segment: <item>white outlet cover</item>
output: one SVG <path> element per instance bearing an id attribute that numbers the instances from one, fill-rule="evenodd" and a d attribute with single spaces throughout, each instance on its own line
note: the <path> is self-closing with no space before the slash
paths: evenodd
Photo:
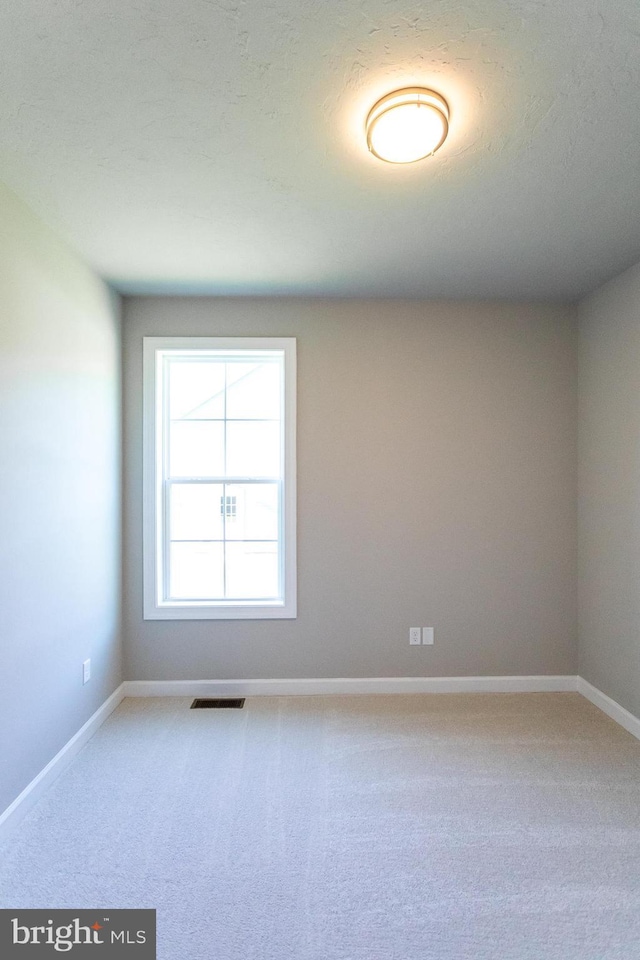
<path id="1" fill-rule="evenodd" d="M 409 639 L 410 645 L 419 645 L 421 642 L 421 629 L 418 627 L 412 627 L 409 631 Z"/>
<path id="2" fill-rule="evenodd" d="M 424 627 L 422 630 L 422 641 L 423 645 L 434 645 L 434 627 Z"/>

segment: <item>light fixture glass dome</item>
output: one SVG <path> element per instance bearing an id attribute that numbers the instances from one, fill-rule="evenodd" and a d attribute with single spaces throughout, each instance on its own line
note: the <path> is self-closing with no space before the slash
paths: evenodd
<path id="1" fill-rule="evenodd" d="M 370 151 L 380 159 L 393 163 L 411 163 L 433 154 L 443 144 L 448 132 L 449 109 L 446 101 L 438 94 L 428 89 L 415 87 L 402 89 L 389 94 L 378 101 L 368 115 L 366 124 L 367 142 Z"/>

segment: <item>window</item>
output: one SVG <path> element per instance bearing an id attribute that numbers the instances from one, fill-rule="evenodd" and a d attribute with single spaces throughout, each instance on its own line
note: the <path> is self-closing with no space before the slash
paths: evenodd
<path id="1" fill-rule="evenodd" d="M 295 618 L 295 338 L 144 338 L 144 619 L 188 619 Z"/>

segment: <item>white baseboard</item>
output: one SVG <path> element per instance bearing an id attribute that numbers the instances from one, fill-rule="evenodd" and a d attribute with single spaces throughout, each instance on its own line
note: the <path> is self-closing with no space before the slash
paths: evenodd
<path id="1" fill-rule="evenodd" d="M 611 698 L 582 678 L 577 677 L 577 691 L 584 696 L 607 715 L 634 736 L 640 740 L 640 719 L 631 713 Z"/>
<path id="2" fill-rule="evenodd" d="M 5 839 L 37 802 L 54 781 L 65 769 L 86 743 L 125 697 L 124 684 L 121 684 L 29 784 L 4 812 L 0 816 L 0 840 Z"/>
<path id="3" fill-rule="evenodd" d="M 351 694 L 468 693 L 476 692 L 495 693 L 539 692 L 576 692 L 578 679 L 574 676 L 544 676 L 537 676 L 355 678 L 211 680 L 168 681 L 124 681 L 125 697 L 206 697 L 293 696 Z"/>

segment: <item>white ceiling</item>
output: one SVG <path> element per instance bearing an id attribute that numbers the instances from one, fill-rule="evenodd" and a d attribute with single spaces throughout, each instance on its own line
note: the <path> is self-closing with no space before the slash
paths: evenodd
<path id="1" fill-rule="evenodd" d="M 640 258 L 640 7 L 637 0 L 99 0 L 4 0 L 0 13 L 0 177 L 73 244 L 102 275 L 124 291 L 369 296 L 575 299 Z M 413 166 L 385 165 L 366 152 L 362 123 L 375 99 L 397 87 L 416 84 L 434 87 L 450 101 L 451 136 L 436 156 Z"/>

